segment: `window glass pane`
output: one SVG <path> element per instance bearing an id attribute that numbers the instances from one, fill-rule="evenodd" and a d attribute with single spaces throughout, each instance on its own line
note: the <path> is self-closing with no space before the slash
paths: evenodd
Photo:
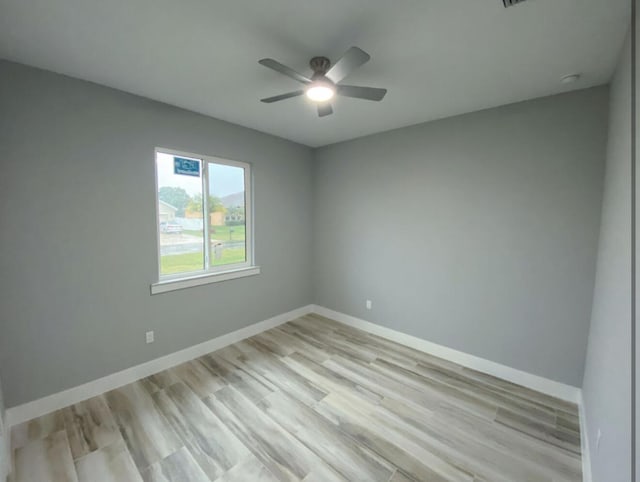
<path id="1" fill-rule="evenodd" d="M 179 157 L 159 152 L 156 156 L 158 184 L 158 218 L 160 249 L 160 275 L 167 275 L 204 270 L 203 206 L 202 201 L 202 164 L 201 160 Z"/>
<path id="2" fill-rule="evenodd" d="M 241 167 L 210 163 L 208 167 L 209 191 L 209 207 L 210 263 L 211 267 L 231 264 L 242 263 L 246 262 L 245 190 L 245 170 Z"/>

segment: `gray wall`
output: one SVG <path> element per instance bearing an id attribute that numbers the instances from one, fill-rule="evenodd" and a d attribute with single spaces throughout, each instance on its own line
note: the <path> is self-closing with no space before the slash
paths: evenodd
<path id="1" fill-rule="evenodd" d="M 251 130 L 93 84 L 7 62 L 0 62 L 0 157 L 1 161 L 0 246 L 0 369 L 8 407 L 71 387 L 232 331 L 312 302 L 310 267 L 311 261 L 311 151 L 306 147 Z M 220 156 L 252 163 L 254 179 L 256 260 L 263 272 L 259 275 L 150 297 L 149 288 L 157 273 L 154 180 L 154 146 Z M 145 345 L 144 332 L 155 329 L 155 344 Z"/>
<path id="2" fill-rule="evenodd" d="M 7 229 L 0 230 L 0 374 L 3 378 L 7 405 L 12 406 L 103 376 L 312 302 L 326 306 L 476 355 L 577 386 L 581 383 L 593 284 L 606 133 L 607 89 L 603 87 L 498 108 L 402 129 L 319 149 L 314 157 L 308 148 L 257 132 L 93 84 L 7 62 L 0 62 L 0 153 L 2 160 L 0 219 Z M 153 149 L 157 145 L 252 162 L 254 167 L 256 214 L 256 257 L 264 272 L 258 276 L 150 297 L 148 289 L 156 274 Z M 146 346 L 143 332 L 155 329 L 156 343 Z M 363 307 L 366 298 L 374 300 L 372 312 Z"/>
<path id="3" fill-rule="evenodd" d="M 628 38 L 611 86 L 610 103 L 610 123 L 596 275 L 588 350 L 586 358 L 583 391 L 593 476 L 595 482 L 627 481 L 631 479 L 630 456 L 631 424 L 630 386 L 631 374 L 631 327 L 630 323 L 631 303 L 631 129 L 631 73 L 630 38 Z M 599 428 L 602 432 L 600 448 L 596 450 L 597 432 Z"/>
<path id="4" fill-rule="evenodd" d="M 593 288 L 607 128 L 607 87 L 601 87 L 506 106 L 401 129 L 319 149 L 314 156 L 314 285 L 317 304 L 462 351 L 575 386 L 581 386 Z M 373 300 L 373 310 L 365 310 L 365 299 Z"/>

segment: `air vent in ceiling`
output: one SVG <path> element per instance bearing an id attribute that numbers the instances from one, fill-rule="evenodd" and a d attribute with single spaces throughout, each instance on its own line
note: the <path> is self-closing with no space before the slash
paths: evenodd
<path id="1" fill-rule="evenodd" d="M 505 8 L 508 7 L 524 2 L 526 0 L 503 0 L 503 3 Z"/>

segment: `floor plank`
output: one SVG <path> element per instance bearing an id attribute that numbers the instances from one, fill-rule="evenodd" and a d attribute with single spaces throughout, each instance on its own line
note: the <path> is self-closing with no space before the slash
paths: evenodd
<path id="1" fill-rule="evenodd" d="M 123 481 L 132 482 L 142 482 L 142 478 L 123 440 L 119 439 L 111 444 L 105 446 L 82 457 L 75 461 L 75 466 L 79 482 L 119 482 Z"/>
<path id="2" fill-rule="evenodd" d="M 251 455 L 250 457 L 235 466 L 223 475 L 215 480 L 215 482 L 244 482 L 248 481 L 257 482 L 277 482 L 277 480 L 255 456 Z"/>
<path id="3" fill-rule="evenodd" d="M 313 473 L 322 473 L 329 477 L 327 480 L 345 480 L 334 472 L 318 457 L 307 447 L 292 436 L 272 420 L 247 398 L 232 387 L 226 387 L 205 400 L 207 404 L 212 410 L 254 454 L 269 470 L 281 480 L 301 480 Z"/>
<path id="4" fill-rule="evenodd" d="M 142 472 L 142 477 L 145 482 L 182 482 L 186 481 L 199 482 L 209 482 L 210 480 L 187 449 L 183 447 L 177 451 L 158 462 L 154 463 Z"/>
<path id="5" fill-rule="evenodd" d="M 73 458 L 77 459 L 120 440 L 120 433 L 111 411 L 103 397 L 99 396 L 63 409 L 62 412 Z"/>
<path id="6" fill-rule="evenodd" d="M 218 478 L 248 457 L 251 452 L 233 434 L 186 385 L 179 383 L 171 386 L 165 390 L 155 393 L 154 397 L 159 408 L 203 470 L 211 480 Z"/>
<path id="7" fill-rule="evenodd" d="M 174 452 L 181 446 L 177 436 L 167 421 L 158 411 L 151 396 L 145 389 L 141 383 L 137 382 L 106 393 L 105 397 L 107 401 L 135 463 L 139 470 L 143 470 L 152 464 L 158 462 Z"/>
<path id="8" fill-rule="evenodd" d="M 276 392 L 264 398 L 258 405 L 272 418 L 325 461 L 349 481 L 378 481 L 387 482 L 395 470 L 394 466 L 364 447 L 357 445 L 333 424 L 316 412 L 302 403 L 281 392 Z"/>
<path id="9" fill-rule="evenodd" d="M 70 450 L 66 433 L 63 429 L 45 437 L 34 440 L 19 448 L 15 451 L 14 466 L 14 478 L 16 482 L 77 482 L 78 480 Z"/>

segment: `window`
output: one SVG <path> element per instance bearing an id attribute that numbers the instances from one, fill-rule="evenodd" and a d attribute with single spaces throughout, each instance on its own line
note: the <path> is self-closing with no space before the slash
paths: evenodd
<path id="1" fill-rule="evenodd" d="M 251 209 L 251 176 L 249 164 L 207 156 L 190 154 L 166 149 L 156 149 L 156 185 L 159 282 L 152 286 L 152 293 L 161 292 L 258 273 L 260 269 L 253 265 Z"/>

